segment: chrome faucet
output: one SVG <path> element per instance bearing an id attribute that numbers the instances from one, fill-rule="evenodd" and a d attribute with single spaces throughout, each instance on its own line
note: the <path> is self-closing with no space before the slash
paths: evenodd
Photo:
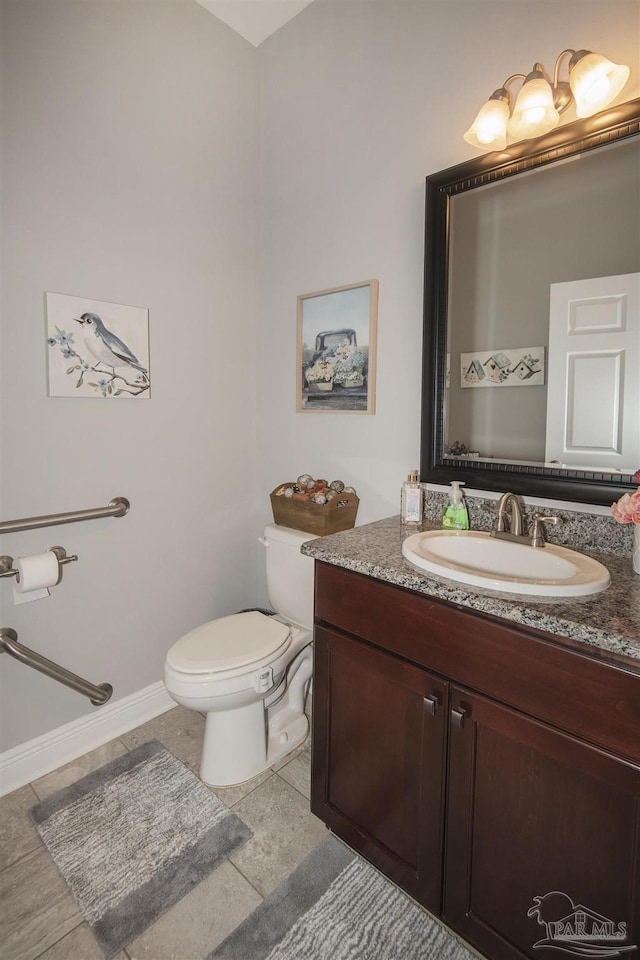
<path id="1" fill-rule="evenodd" d="M 538 513 L 533 514 L 531 530 L 526 531 L 521 507 L 519 502 L 514 494 L 507 492 L 502 495 L 498 503 L 493 527 L 491 531 L 491 536 L 496 538 L 510 540 L 528 544 L 536 548 L 545 547 L 545 541 L 543 533 L 543 524 L 557 525 L 560 521 L 559 516 L 548 516 Z"/>
<path id="2" fill-rule="evenodd" d="M 505 492 L 498 502 L 492 535 L 506 534 L 510 537 L 523 537 L 523 516 L 520 504 L 515 495 L 509 492 Z M 511 520 L 509 522 L 507 513 L 509 506 L 511 511 Z M 508 523 L 508 530 L 506 525 Z"/>
<path id="3" fill-rule="evenodd" d="M 534 513 L 532 520 L 530 543 L 534 547 L 545 547 L 545 542 L 542 525 L 545 524 L 557 525 L 561 522 L 559 516 L 550 516 Z"/>

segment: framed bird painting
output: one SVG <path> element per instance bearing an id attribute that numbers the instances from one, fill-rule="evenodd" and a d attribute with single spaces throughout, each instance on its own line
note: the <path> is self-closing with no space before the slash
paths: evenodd
<path id="1" fill-rule="evenodd" d="M 48 396 L 53 397 L 92 397 L 104 399 L 148 399 L 150 394 L 148 309 L 61 294 L 46 292 L 46 305 L 48 357 Z"/>

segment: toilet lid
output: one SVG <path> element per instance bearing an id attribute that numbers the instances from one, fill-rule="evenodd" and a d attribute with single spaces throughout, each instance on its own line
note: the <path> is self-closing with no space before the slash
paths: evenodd
<path id="1" fill-rule="evenodd" d="M 274 618 L 255 611 L 249 611 L 210 621 L 196 628 L 178 640 L 168 652 L 167 663 L 176 670 L 193 674 L 227 670 L 256 662 L 284 651 L 290 643 L 290 627 Z"/>

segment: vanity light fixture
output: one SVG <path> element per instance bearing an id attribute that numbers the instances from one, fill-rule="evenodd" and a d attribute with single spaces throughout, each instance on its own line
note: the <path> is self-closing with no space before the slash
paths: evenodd
<path id="1" fill-rule="evenodd" d="M 627 82 L 630 72 L 629 66 L 615 64 L 602 55 L 586 50 L 565 49 L 556 59 L 552 84 L 548 79 L 541 64 L 536 62 L 528 75 L 514 74 L 503 83 L 480 109 L 472 125 L 464 135 L 464 141 L 483 150 L 505 150 L 508 135 L 513 141 L 539 137 L 551 131 L 559 122 L 560 116 L 573 101 L 578 118 L 586 118 L 603 109 L 616 98 Z M 508 86 L 515 80 L 523 80 L 512 110 Z M 559 81 L 561 61 L 567 55 L 571 55 L 568 64 L 568 81 Z"/>

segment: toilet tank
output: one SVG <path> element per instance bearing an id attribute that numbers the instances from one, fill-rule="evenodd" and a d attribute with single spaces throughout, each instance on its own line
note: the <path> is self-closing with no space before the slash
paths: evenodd
<path id="1" fill-rule="evenodd" d="M 306 541 L 316 539 L 313 535 L 274 524 L 269 524 L 265 527 L 264 536 L 267 591 L 271 605 L 283 618 L 311 629 L 313 622 L 314 584 L 314 559 L 300 554 L 300 547 Z"/>

